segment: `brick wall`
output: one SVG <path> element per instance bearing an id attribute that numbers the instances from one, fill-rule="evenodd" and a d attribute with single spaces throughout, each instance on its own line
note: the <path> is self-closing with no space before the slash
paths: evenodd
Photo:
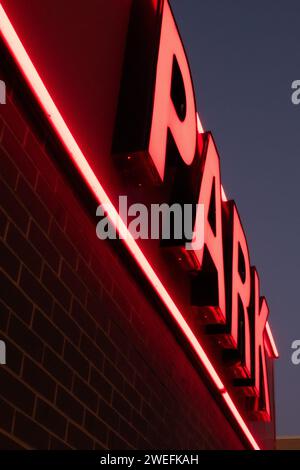
<path id="1" fill-rule="evenodd" d="M 16 90 L 9 86 L 8 103 L 0 108 L 0 147 L 1 169 L 0 228 L 1 246 L 0 337 L 7 345 L 7 364 L 0 367 L 0 448 L 75 449 L 176 448 L 180 449 L 243 448 L 242 444 L 195 368 L 151 299 L 150 293 L 143 288 L 138 278 L 127 266 L 125 258 L 109 244 L 98 240 L 95 233 L 95 222 L 90 216 L 57 162 L 55 151 L 46 150 L 45 140 L 36 129 L 34 120 L 19 102 Z"/>

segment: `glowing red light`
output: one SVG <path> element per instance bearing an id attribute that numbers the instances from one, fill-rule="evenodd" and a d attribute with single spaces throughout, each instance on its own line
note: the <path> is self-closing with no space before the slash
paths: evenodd
<path id="1" fill-rule="evenodd" d="M 173 137 L 182 159 L 187 165 L 191 164 L 195 156 L 196 140 L 196 114 L 194 92 L 191 77 L 187 60 L 183 46 L 177 31 L 177 28 L 168 2 L 164 2 L 160 38 L 160 43 L 156 73 L 152 119 L 149 146 L 149 154 L 162 181 L 164 178 L 168 132 L 170 131 Z M 185 109 L 184 116 L 179 117 L 170 93 L 172 78 L 172 73 L 175 60 L 182 77 L 185 93 Z"/>
<path id="2" fill-rule="evenodd" d="M 244 365 L 243 363 L 244 370 L 249 377 L 251 374 L 251 354 L 250 329 L 248 313 L 248 309 L 250 301 L 251 289 L 250 263 L 249 254 L 246 238 L 240 219 L 236 206 L 233 204 L 230 210 L 232 213 L 233 223 L 232 246 L 232 278 L 231 287 L 232 291 L 231 300 L 231 335 L 237 346 L 238 344 L 239 334 L 240 306 L 243 312 L 244 334 Z M 240 263 L 243 259 L 243 265 L 240 270 Z"/>
<path id="3" fill-rule="evenodd" d="M 269 357 L 274 358 L 279 358 L 279 353 L 277 349 L 275 341 L 268 321 L 267 321 L 266 325 L 265 334 L 266 334 L 264 344 L 268 353 Z M 222 201 L 227 203 L 228 199 L 224 189 L 222 185 L 221 186 L 221 193 Z M 202 131 L 203 132 L 204 132 L 202 127 L 201 125 Z M 199 130 L 199 124 L 198 126 L 198 132 Z"/>
<path id="4" fill-rule="evenodd" d="M 209 304 L 202 304 L 205 306 L 212 306 L 216 308 L 220 317 L 225 324 L 226 318 L 225 281 L 224 270 L 223 247 L 222 212 L 221 197 L 220 164 L 217 152 L 212 136 L 210 136 L 206 153 L 202 158 L 204 168 L 201 181 L 198 204 L 204 206 L 204 227 L 205 241 L 204 246 L 195 248 L 193 254 L 202 273 L 201 282 L 205 282 L 205 276 L 211 274 L 211 267 L 205 266 L 204 256 L 205 250 L 209 253 L 217 273 L 217 295 L 213 295 L 207 300 Z M 214 214 L 214 222 L 212 227 L 209 217 L 211 199 L 215 201 Z M 196 227 L 195 231 L 198 232 L 198 215 L 197 213 L 195 225 Z"/>

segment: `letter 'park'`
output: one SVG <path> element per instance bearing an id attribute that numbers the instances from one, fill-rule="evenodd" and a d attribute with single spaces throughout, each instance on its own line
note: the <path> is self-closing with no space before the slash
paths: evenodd
<path id="1" fill-rule="evenodd" d="M 267 360 L 279 357 L 277 352 L 268 321 L 269 309 L 267 301 L 260 292 L 259 273 L 251 264 L 246 236 L 235 201 L 227 199 L 221 183 L 219 154 L 212 134 L 204 131 L 197 113 L 194 91 L 190 70 L 182 42 L 168 2 L 157 2 L 161 7 L 160 20 L 150 27 L 147 38 L 142 41 L 139 23 L 143 8 L 138 0 L 134 0 L 126 46 L 116 120 L 114 128 L 111 156 L 126 173 L 127 180 L 146 182 L 143 191 L 150 187 L 152 192 L 166 187 L 170 204 L 192 204 L 196 207 L 204 208 L 204 214 L 196 211 L 193 218 L 194 234 L 201 229 L 204 234 L 204 243 L 200 246 L 186 239 L 161 242 L 160 250 L 169 249 L 182 268 L 185 285 L 190 283 L 190 306 L 196 305 L 203 324 L 206 337 L 213 338 L 210 344 L 221 350 L 216 369 L 201 339 L 189 324 L 190 319 L 181 314 L 175 303 L 143 252 L 133 239 L 122 237 L 127 248 L 185 336 L 212 384 L 216 385 L 220 395 L 253 448 L 260 449 L 243 418 L 250 415 L 252 420 L 268 423 L 273 419 L 268 375 Z M 70 132 L 54 104 L 44 91 L 43 84 L 37 80 L 32 85 L 52 126 L 59 135 L 78 170 L 99 203 L 108 201 L 108 216 L 112 221 L 117 212 Z M 232 388 L 237 392 L 233 396 L 243 396 L 243 414 L 240 414 L 231 397 Z M 24 72 L 29 82 L 32 69 L 25 62 Z M 125 224 L 120 223 L 119 234 L 128 233 Z M 226 382 L 229 368 L 231 382 L 228 391 Z M 192 249 L 185 250 L 186 242 L 191 242 Z"/>
<path id="2" fill-rule="evenodd" d="M 128 70 L 126 60 L 124 66 L 125 84 L 121 90 L 119 107 L 113 152 L 122 155 L 131 155 L 130 159 L 147 167 L 147 176 L 154 185 L 163 185 L 168 178 L 169 167 L 176 168 L 171 202 L 185 202 L 188 197 L 186 193 L 192 186 L 192 202 L 204 207 L 204 247 L 190 251 L 184 250 L 184 240 L 181 246 L 173 246 L 184 259 L 189 270 L 199 272 L 198 279 L 201 292 L 205 291 L 205 295 L 197 297 L 197 305 L 208 307 L 214 318 L 207 326 L 208 334 L 226 338 L 227 346 L 224 352 L 224 358 L 228 363 L 236 365 L 239 372 L 235 382 L 236 387 L 243 389 L 251 396 L 250 403 L 254 416 L 259 420 L 270 421 L 270 401 L 266 361 L 266 354 L 276 357 L 267 333 L 271 334 L 267 322 L 269 311 L 266 299 L 261 295 L 259 276 L 255 267 L 251 266 L 247 241 L 238 210 L 234 201 L 227 199 L 221 183 L 219 155 L 211 133 L 203 131 L 196 109 L 193 85 L 190 71 L 185 52 L 168 2 L 164 2 L 161 27 L 155 85 L 153 91 L 153 107 L 147 138 L 143 140 L 130 137 L 134 134 L 126 117 L 130 111 L 126 97 L 131 97 L 135 86 L 132 63 Z M 194 233 L 202 221 L 195 214 Z M 138 112 L 143 116 L 143 100 L 140 100 Z M 192 176 L 197 171 L 197 178 Z"/>

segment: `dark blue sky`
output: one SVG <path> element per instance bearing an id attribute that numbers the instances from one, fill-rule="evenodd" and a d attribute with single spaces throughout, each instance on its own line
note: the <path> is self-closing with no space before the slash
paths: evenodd
<path id="1" fill-rule="evenodd" d="M 300 77 L 300 0 L 254 0 L 250 2 L 237 0 L 170 0 L 186 48 L 193 76 L 199 114 L 205 129 L 213 131 L 220 154 L 223 184 L 228 196 L 236 200 L 247 235 L 250 249 L 251 263 L 257 266 L 260 274 L 262 294 L 267 297 L 271 312 L 270 321 L 281 356 L 276 365 L 276 385 L 277 429 L 278 435 L 300 435 L 300 367 L 291 363 L 291 342 L 300 338 L 300 309 L 298 296 L 300 291 L 300 212 L 299 208 L 300 146 L 300 105 L 296 106 L 291 103 L 291 83 Z"/>

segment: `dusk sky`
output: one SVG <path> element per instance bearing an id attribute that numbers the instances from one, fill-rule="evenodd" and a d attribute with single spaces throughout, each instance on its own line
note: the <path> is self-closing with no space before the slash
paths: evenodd
<path id="1" fill-rule="evenodd" d="M 205 129 L 213 132 L 220 153 L 223 184 L 228 197 L 236 200 L 248 238 L 251 263 L 257 266 L 260 275 L 262 295 L 266 295 L 270 308 L 270 322 L 281 356 L 276 365 L 276 395 L 277 435 L 300 435 L 300 366 L 293 365 L 291 359 L 291 343 L 300 338 L 299 276 L 300 260 L 300 213 L 299 209 L 300 145 L 300 105 L 293 105 L 291 99 L 291 83 L 300 78 L 300 30 L 299 26 L 300 10 L 300 0 L 255 0 L 249 2 L 234 0 L 170 0 L 184 42 L 192 71 L 199 115 Z"/>

